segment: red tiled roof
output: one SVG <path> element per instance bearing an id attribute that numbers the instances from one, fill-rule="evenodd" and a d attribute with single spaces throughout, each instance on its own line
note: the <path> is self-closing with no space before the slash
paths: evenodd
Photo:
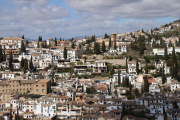
<path id="1" fill-rule="evenodd" d="M 99 83 L 98 85 L 97 83 L 97 90 L 108 90 L 108 89 L 107 85 L 103 83 Z"/>
<path id="2" fill-rule="evenodd" d="M 62 96 L 61 99 L 70 99 L 70 97 L 68 96 Z"/>

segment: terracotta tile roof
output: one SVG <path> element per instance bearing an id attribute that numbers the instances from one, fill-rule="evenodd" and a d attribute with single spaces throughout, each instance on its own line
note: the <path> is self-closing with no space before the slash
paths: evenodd
<path id="1" fill-rule="evenodd" d="M 61 99 L 70 99 L 70 97 L 68 96 L 62 96 Z"/>
<path id="2" fill-rule="evenodd" d="M 98 85 L 97 83 L 97 90 L 108 90 L 108 89 L 107 85 L 103 83 L 99 83 Z"/>
<path id="3" fill-rule="evenodd" d="M 150 75 L 147 75 L 148 82 L 151 83 L 155 81 L 154 77 Z M 144 84 L 144 79 L 146 76 L 145 74 L 143 77 L 143 82 Z"/>

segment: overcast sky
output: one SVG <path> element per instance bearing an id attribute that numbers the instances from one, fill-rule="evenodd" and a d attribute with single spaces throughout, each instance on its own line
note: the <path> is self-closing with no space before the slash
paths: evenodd
<path id="1" fill-rule="evenodd" d="M 1 37 L 15 36 L 18 34 L 23 35 L 24 33 L 25 38 L 37 39 L 40 34 L 44 39 L 57 37 L 59 39 L 60 37 L 66 39 L 78 36 L 92 35 L 101 36 L 105 33 L 112 34 L 110 33 L 117 32 L 121 33 L 124 32 L 129 32 L 138 30 L 143 29 L 145 30 L 157 27 L 166 23 L 169 23 L 179 19 L 180 13 L 180 0 L 0 0 L 0 31 Z"/>

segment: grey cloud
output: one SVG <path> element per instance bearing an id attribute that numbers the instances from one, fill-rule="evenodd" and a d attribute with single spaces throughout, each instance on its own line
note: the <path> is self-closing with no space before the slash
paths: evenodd
<path id="1" fill-rule="evenodd" d="M 73 8 L 74 8 L 77 13 L 83 13 L 85 12 L 100 15 L 104 14 L 107 15 L 115 15 L 121 18 L 125 18 L 123 17 L 130 18 L 151 18 L 170 17 L 179 17 L 180 13 L 179 11 L 180 1 L 176 0 L 115 0 L 109 1 L 111 0 L 77 0 L 65 0 L 67 5 Z"/>

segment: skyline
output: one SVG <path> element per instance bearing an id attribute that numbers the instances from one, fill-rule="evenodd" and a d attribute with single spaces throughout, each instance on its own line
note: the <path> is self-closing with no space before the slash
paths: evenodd
<path id="1" fill-rule="evenodd" d="M 25 38 L 33 39 L 37 40 L 39 36 L 42 36 L 44 41 L 47 38 L 63 38 L 67 39 L 78 36 L 92 35 L 101 36 L 105 33 L 110 34 L 114 32 L 119 32 L 119 33 L 136 31 L 142 29 L 146 30 L 148 29 L 152 29 L 161 25 L 172 22 L 179 19 L 180 13 L 179 11 L 180 1 L 176 0 L 168 1 L 170 0 L 125 0 L 115 0 L 111 1 L 105 0 L 69 0 L 0 0 L 0 31 L 1 37 L 7 37 L 18 34 L 22 35 L 24 34 Z"/>

